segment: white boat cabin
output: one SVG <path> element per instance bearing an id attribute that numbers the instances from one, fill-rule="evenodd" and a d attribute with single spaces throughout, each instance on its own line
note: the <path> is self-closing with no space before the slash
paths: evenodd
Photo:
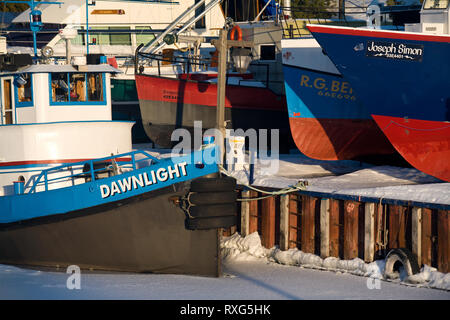
<path id="1" fill-rule="evenodd" d="M 13 72 L 4 72 L 0 74 L 1 88 L 1 125 L 10 125 L 44 123 L 66 121 L 111 120 L 110 77 L 111 72 L 117 72 L 114 68 L 108 65 L 88 65 L 76 67 L 69 65 L 44 65 L 32 65 L 23 67 Z"/>
<path id="2" fill-rule="evenodd" d="M 414 24 L 405 24 L 405 31 L 410 32 L 414 32 L 436 34 L 440 35 L 445 34 L 450 34 L 450 0 L 424 0 L 420 14 L 420 23 Z"/>
<path id="3" fill-rule="evenodd" d="M 98 158 L 131 151 L 131 128 L 134 122 L 126 121 L 112 121 L 111 109 L 110 74 L 119 71 L 106 64 L 73 66 L 69 65 L 33 64 L 16 68 L 12 71 L 7 71 L 8 66 L 3 65 L 3 70 L 0 74 L 0 120 L 0 195 L 7 195 L 13 193 L 13 182 L 20 178 L 27 182 L 43 169 L 60 165 Z"/>

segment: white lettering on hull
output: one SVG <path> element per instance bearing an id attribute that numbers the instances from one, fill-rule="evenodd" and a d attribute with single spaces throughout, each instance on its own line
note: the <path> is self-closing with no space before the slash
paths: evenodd
<path id="1" fill-rule="evenodd" d="M 144 187 L 153 185 L 159 182 L 164 182 L 185 176 L 187 176 L 187 162 L 183 162 L 170 166 L 166 168 L 160 168 L 155 171 L 145 172 L 140 174 L 136 176 L 135 175 L 115 181 L 111 182 L 111 185 L 104 184 L 100 185 L 100 191 L 102 199 L 103 199 L 119 194 L 124 193 Z"/>

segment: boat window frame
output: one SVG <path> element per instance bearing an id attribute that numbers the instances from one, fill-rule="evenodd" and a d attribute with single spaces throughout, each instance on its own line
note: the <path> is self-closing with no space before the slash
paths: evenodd
<path id="1" fill-rule="evenodd" d="M 15 106 L 16 108 L 27 107 L 33 107 L 34 105 L 34 99 L 33 80 L 33 74 L 31 73 L 26 73 L 29 77 L 31 93 L 31 101 L 26 101 L 20 102 L 19 99 L 18 92 L 18 88 L 16 84 L 16 80 L 18 77 L 23 75 L 24 74 L 15 75 L 13 78 L 13 82 L 12 84 L 14 88 L 14 100 Z"/>
<path id="2" fill-rule="evenodd" d="M 259 61 L 264 62 L 276 62 L 277 60 L 277 46 L 276 44 L 272 44 L 264 43 L 259 45 Z M 274 58 L 272 59 L 263 59 L 262 56 L 262 47 L 269 47 L 274 48 Z"/>
<path id="3" fill-rule="evenodd" d="M 96 105 L 103 106 L 107 105 L 106 84 L 106 72 L 53 72 L 49 74 L 48 78 L 49 90 L 49 106 L 77 106 Z M 62 102 L 53 101 L 52 86 L 52 73 L 61 73 L 66 74 L 67 83 L 68 87 L 68 101 L 60 101 Z M 85 88 L 85 93 L 86 101 L 71 101 L 70 98 L 70 89 L 71 91 L 69 79 L 72 73 L 84 74 L 86 83 Z M 102 97 L 103 97 L 102 101 L 88 101 L 88 74 L 102 74 Z"/>
<path id="4" fill-rule="evenodd" d="M 426 5 L 428 1 L 435 1 L 433 0 L 424 0 L 423 5 L 423 9 L 426 10 L 439 10 L 443 11 L 449 9 L 450 5 L 450 1 L 448 0 L 447 1 L 447 6 L 444 8 L 426 8 L 425 5 Z"/>

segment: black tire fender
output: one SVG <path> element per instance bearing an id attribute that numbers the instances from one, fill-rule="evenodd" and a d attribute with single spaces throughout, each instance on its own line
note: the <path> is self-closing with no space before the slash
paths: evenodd
<path id="1" fill-rule="evenodd" d="M 189 215 L 194 218 L 206 218 L 211 217 L 232 216 L 236 216 L 237 212 L 236 203 L 227 203 L 225 204 L 218 204 L 195 206 L 191 206 L 189 209 Z"/>
<path id="2" fill-rule="evenodd" d="M 220 178 L 200 178 L 196 179 L 191 182 L 190 190 L 193 192 L 215 192 L 234 191 L 236 188 L 236 179 L 229 177 L 222 177 Z"/>
<path id="3" fill-rule="evenodd" d="M 218 204 L 222 204 L 235 203 L 237 198 L 236 192 L 232 191 L 225 192 L 220 192 L 212 193 L 214 192 L 202 193 L 190 193 L 188 197 L 190 204 L 195 205 L 203 205 Z"/>
<path id="4" fill-rule="evenodd" d="M 397 248 L 391 250 L 387 255 L 385 259 L 385 269 L 384 274 L 385 278 L 389 279 L 393 279 L 398 278 L 398 273 L 394 268 L 396 264 L 401 263 L 403 266 L 408 276 L 419 273 L 420 271 L 416 256 L 406 248 Z"/>
<path id="5" fill-rule="evenodd" d="M 236 216 L 228 216 L 224 217 L 220 217 L 200 218 L 186 219 L 186 228 L 190 230 L 202 230 L 222 228 L 227 228 L 236 225 L 237 220 Z"/>

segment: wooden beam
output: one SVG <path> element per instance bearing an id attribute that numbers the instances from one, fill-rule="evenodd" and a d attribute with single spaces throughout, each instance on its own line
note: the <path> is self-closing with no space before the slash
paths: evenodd
<path id="1" fill-rule="evenodd" d="M 299 213 L 299 198 L 300 198 L 298 194 L 291 194 L 289 198 L 289 248 L 300 248 L 299 243 L 301 238 L 299 233 L 299 229 L 301 220 L 298 215 Z"/>
<path id="2" fill-rule="evenodd" d="M 333 257 L 340 257 L 340 233 L 341 228 L 340 219 L 340 201 L 335 199 L 330 199 L 330 204 L 329 227 L 330 252 L 329 255 Z"/>
<path id="3" fill-rule="evenodd" d="M 359 203 L 352 201 L 344 201 L 344 259 L 349 260 L 358 257 L 358 225 Z"/>
<path id="4" fill-rule="evenodd" d="M 432 210 L 425 207 L 422 211 L 422 230 L 421 234 L 422 238 L 421 240 L 422 246 L 422 263 L 431 266 L 432 264 Z"/>
<path id="5" fill-rule="evenodd" d="M 258 208 L 258 202 L 260 201 L 250 201 L 249 204 L 249 234 L 259 231 L 258 228 L 258 219 L 260 215 Z M 250 195 L 249 193 L 250 198 L 254 198 L 258 197 L 258 192 L 254 191 L 250 191 Z"/>
<path id="6" fill-rule="evenodd" d="M 412 246 L 412 252 L 416 255 L 419 266 L 421 266 L 422 262 L 422 208 L 413 207 L 412 210 L 412 234 L 411 238 Z"/>
<path id="7" fill-rule="evenodd" d="M 288 250 L 289 248 L 289 232 L 290 226 L 289 219 L 290 214 L 289 210 L 290 196 L 289 194 L 285 194 L 280 197 L 280 249 L 283 250 Z"/>
<path id="8" fill-rule="evenodd" d="M 400 213 L 399 206 L 391 205 L 388 206 L 389 218 L 389 229 L 388 236 L 389 240 L 388 243 L 388 247 L 389 249 L 396 248 L 400 248 L 399 244 L 400 222 Z"/>
<path id="9" fill-rule="evenodd" d="M 261 237 L 262 245 L 267 248 L 272 248 L 275 244 L 275 197 L 270 197 L 262 200 L 261 217 Z"/>
<path id="10" fill-rule="evenodd" d="M 250 202 L 248 201 L 242 201 L 241 204 L 241 228 L 240 233 L 242 237 L 244 237 L 250 234 Z M 241 198 L 250 198 L 250 191 L 246 190 L 247 191 L 242 191 L 241 196 Z"/>
<path id="11" fill-rule="evenodd" d="M 437 225 L 438 229 L 438 233 L 437 267 L 440 272 L 446 273 L 450 272 L 450 237 L 449 233 L 450 229 L 450 220 L 448 216 L 450 212 L 442 210 L 438 210 L 437 215 L 438 222 Z"/>
<path id="12" fill-rule="evenodd" d="M 322 258 L 329 257 L 330 253 L 330 236 L 329 238 L 330 232 L 330 199 L 322 199 L 320 205 L 320 254 Z"/>
<path id="13" fill-rule="evenodd" d="M 375 250 L 375 203 L 365 203 L 365 216 L 364 223 L 365 229 L 364 236 L 364 260 L 367 262 L 371 262 L 374 260 Z"/>
<path id="14" fill-rule="evenodd" d="M 306 253 L 315 253 L 315 203 L 317 199 L 309 196 L 302 196 L 301 228 L 301 250 Z"/>

